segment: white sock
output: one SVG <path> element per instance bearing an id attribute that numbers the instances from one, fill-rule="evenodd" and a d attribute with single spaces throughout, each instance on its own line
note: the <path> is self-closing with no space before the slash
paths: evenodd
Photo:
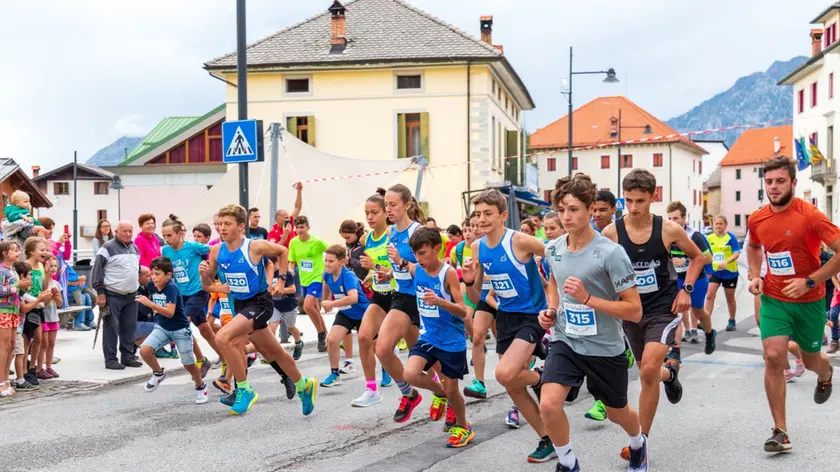
<path id="1" fill-rule="evenodd" d="M 571 443 L 564 446 L 560 446 L 554 445 L 556 453 L 558 454 L 558 459 L 561 465 L 570 469 L 574 467 L 576 463 L 576 458 L 571 448 Z"/>
<path id="2" fill-rule="evenodd" d="M 629 440 L 630 442 L 630 448 L 634 450 L 638 450 L 639 449 L 643 446 L 645 441 L 644 437 L 642 433 L 641 433 L 637 436 L 630 436 Z"/>
<path id="3" fill-rule="evenodd" d="M 21 378 L 17 378 L 16 380 L 15 378 L 15 384 L 18 385 L 22 385 L 24 383 L 25 379 Z"/>

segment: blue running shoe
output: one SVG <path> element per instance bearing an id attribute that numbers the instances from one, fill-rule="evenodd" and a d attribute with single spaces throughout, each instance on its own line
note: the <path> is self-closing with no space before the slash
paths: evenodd
<path id="1" fill-rule="evenodd" d="M 637 450 L 630 450 L 630 461 L 628 468 L 628 472 L 647 472 L 648 468 L 647 451 L 647 437 L 643 435 L 644 440 L 641 448 Z"/>
<path id="2" fill-rule="evenodd" d="M 253 388 L 237 388 L 236 393 L 236 398 L 235 402 L 231 408 L 231 415 L 241 415 L 249 411 L 253 404 L 259 399 L 259 395 L 255 392 Z"/>
<path id="3" fill-rule="evenodd" d="M 220 403 L 228 407 L 232 407 L 236 401 L 237 396 L 236 389 L 232 389 L 230 392 L 220 397 Z"/>
<path id="4" fill-rule="evenodd" d="M 380 385 L 382 387 L 387 387 L 392 385 L 393 381 L 389 374 L 386 372 L 384 368 L 383 367 Z"/>
<path id="5" fill-rule="evenodd" d="M 297 393 L 302 402 L 302 411 L 304 416 L 308 416 L 314 411 L 316 399 L 317 388 L 318 384 L 316 379 L 311 377 L 306 379 L 304 389 Z"/>
<path id="6" fill-rule="evenodd" d="M 341 382 L 340 376 L 334 373 L 330 373 L 326 379 L 320 383 L 321 387 L 329 388 L 338 386 L 342 385 L 342 380 Z"/>

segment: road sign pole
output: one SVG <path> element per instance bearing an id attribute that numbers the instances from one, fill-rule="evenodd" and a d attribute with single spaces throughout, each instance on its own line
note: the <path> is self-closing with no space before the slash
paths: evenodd
<path id="1" fill-rule="evenodd" d="M 236 5 L 237 31 L 237 80 L 238 102 L 238 119 L 243 120 L 247 119 L 247 68 L 246 45 L 246 0 L 237 0 Z M 248 210 L 249 206 L 249 187 L 248 163 L 239 163 L 239 204 Z M 246 222 L 245 228 L 247 237 L 249 230 L 249 224 Z"/>

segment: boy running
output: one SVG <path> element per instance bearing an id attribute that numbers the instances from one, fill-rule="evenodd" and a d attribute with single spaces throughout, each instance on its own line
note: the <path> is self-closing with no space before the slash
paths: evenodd
<path id="1" fill-rule="evenodd" d="M 304 309 L 318 331 L 318 341 L 317 348 L 319 352 L 327 351 L 326 342 L 326 326 L 320 311 L 320 307 L 318 303 L 323 297 L 323 284 L 322 280 L 324 271 L 324 252 L 327 248 L 327 243 L 311 235 L 309 221 L 306 216 L 297 216 L 294 221 L 295 230 L 298 235 L 291 240 L 289 247 L 289 261 L 296 265 L 304 295 Z"/>

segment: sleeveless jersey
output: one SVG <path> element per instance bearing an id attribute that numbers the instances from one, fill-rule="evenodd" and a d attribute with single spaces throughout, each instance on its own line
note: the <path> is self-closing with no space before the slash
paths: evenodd
<path id="1" fill-rule="evenodd" d="M 431 290 L 440 297 L 452 303 L 452 295 L 446 289 L 445 278 L 450 266 L 444 263 L 436 276 L 429 276 L 420 265 L 416 265 L 414 279 L 416 286 L 417 304 L 420 317 L 420 336 L 417 342 L 426 342 L 441 350 L 449 352 L 460 352 L 465 350 L 465 329 L 463 319 L 452 314 L 441 307 L 429 305 L 423 302 L 422 297 L 427 288 Z"/>
<path id="2" fill-rule="evenodd" d="M 482 266 L 484 274 L 484 281 L 489 282 L 498 299 L 498 310 L 508 312 L 538 315 L 540 311 L 546 309 L 546 300 L 538 267 L 533 257 L 529 261 L 522 263 L 516 259 L 513 248 L 513 238 L 517 231 L 506 229 L 505 233 L 498 245 L 492 248 L 487 244 L 486 236 L 481 238 L 479 246 L 479 262 Z"/>
<path id="3" fill-rule="evenodd" d="M 373 263 L 381 266 L 387 269 L 391 267 L 387 251 L 389 240 L 388 232 L 383 233 L 379 240 L 374 239 L 373 230 L 367 234 L 364 243 L 364 251 L 371 259 Z M 373 290 L 382 293 L 387 293 L 392 292 L 397 285 L 393 279 L 387 282 L 381 283 L 376 281 L 375 269 L 371 269 L 372 282 Z"/>
<path id="4" fill-rule="evenodd" d="M 226 243 L 221 244 L 217 258 L 219 280 L 227 283 L 230 288 L 229 298 L 240 300 L 250 299 L 268 289 L 264 265 L 260 264 L 254 265 L 250 258 L 250 239 L 244 239 L 239 249 L 233 251 L 229 250 Z"/>
<path id="5" fill-rule="evenodd" d="M 631 241 L 626 229 L 624 219 L 619 219 L 615 221 L 618 238 L 618 242 L 625 250 L 631 261 L 636 277 L 636 281 L 643 307 L 643 315 L 655 315 L 671 313 L 672 305 L 678 292 L 677 275 L 671 259 L 670 249 L 665 247 L 662 238 L 663 218 L 654 214 L 651 235 L 649 240 L 643 244 L 638 245 Z"/>
<path id="6" fill-rule="evenodd" d="M 409 226 L 402 231 L 398 231 L 396 225 L 392 225 L 391 229 L 389 245 L 396 248 L 401 258 L 412 263 L 416 263 L 416 259 L 412 250 L 409 244 L 409 239 L 420 226 L 418 222 L 412 222 Z M 398 292 L 413 296 L 415 295 L 415 282 L 408 269 L 402 269 L 391 260 L 390 262 L 393 269 L 393 277 L 396 281 Z"/>

